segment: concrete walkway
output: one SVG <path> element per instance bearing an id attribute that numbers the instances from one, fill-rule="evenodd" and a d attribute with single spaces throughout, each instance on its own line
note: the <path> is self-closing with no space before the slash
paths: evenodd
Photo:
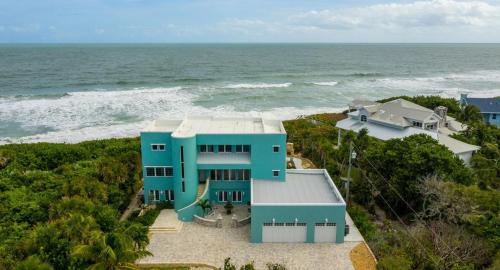
<path id="1" fill-rule="evenodd" d="M 139 194 L 141 191 L 140 189 L 132 198 L 126 210 L 125 210 L 120 218 L 120 221 L 123 221 L 129 218 L 131 214 L 135 211 L 140 210 Z"/>
<path id="2" fill-rule="evenodd" d="M 147 248 L 154 256 L 143 258 L 135 263 L 148 264 L 188 263 L 194 264 L 199 263 L 220 267 L 226 257 L 230 257 L 233 262 L 239 266 L 250 261 L 254 261 L 256 269 L 266 269 L 266 263 L 280 263 L 286 265 L 288 270 L 308 270 L 312 269 L 319 270 L 354 270 L 350 257 L 350 251 L 361 242 L 346 242 L 342 244 L 324 243 L 311 244 L 305 243 L 264 243 L 256 244 L 250 243 L 250 226 L 248 225 L 238 228 L 232 228 L 228 225 L 221 228 L 206 227 L 195 223 L 184 223 L 180 232 L 167 234 L 151 234 L 150 243 Z"/>
<path id="3" fill-rule="evenodd" d="M 344 237 L 344 241 L 347 242 L 364 242 L 364 238 L 363 237 L 356 226 L 355 226 L 353 221 L 351 217 L 350 217 L 348 213 L 346 213 L 346 224 L 350 225 L 349 226 L 349 234 Z"/>
<path id="4" fill-rule="evenodd" d="M 174 232 L 172 233 L 178 232 L 182 229 L 183 223 L 184 222 L 179 221 L 176 213 L 175 210 L 171 209 L 163 209 L 153 224 L 153 225 L 150 226 L 149 230 L 150 234 L 159 233 L 167 233 Z"/>

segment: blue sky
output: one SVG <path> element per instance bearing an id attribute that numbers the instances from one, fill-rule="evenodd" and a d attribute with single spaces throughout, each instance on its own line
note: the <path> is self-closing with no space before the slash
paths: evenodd
<path id="1" fill-rule="evenodd" d="M 0 42 L 53 42 L 57 43 L 62 42 L 500 42 L 500 0 L 421 0 L 417 1 L 335 0 L 326 1 L 322 0 L 251 0 L 247 1 L 229 0 L 29 0 L 0 0 Z"/>

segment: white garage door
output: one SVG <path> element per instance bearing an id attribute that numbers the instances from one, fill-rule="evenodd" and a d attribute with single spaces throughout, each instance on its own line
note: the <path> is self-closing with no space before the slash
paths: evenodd
<path id="1" fill-rule="evenodd" d="M 262 230 L 262 242 L 276 243 L 279 242 L 306 242 L 307 228 L 306 223 L 264 223 Z"/>
<path id="2" fill-rule="evenodd" d="M 336 240 L 336 224 L 334 223 L 317 223 L 315 224 L 315 228 L 314 241 L 317 242 L 335 242 Z"/>

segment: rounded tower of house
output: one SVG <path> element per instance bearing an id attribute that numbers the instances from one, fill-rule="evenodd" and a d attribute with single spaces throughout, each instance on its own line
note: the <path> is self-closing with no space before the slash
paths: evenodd
<path id="1" fill-rule="evenodd" d="M 181 209 L 193 203 L 196 199 L 198 189 L 197 166 L 197 158 L 196 135 L 193 133 L 183 129 L 182 127 L 172 134 L 172 161 L 174 169 L 174 186 L 175 198 L 174 205 L 176 210 Z"/>

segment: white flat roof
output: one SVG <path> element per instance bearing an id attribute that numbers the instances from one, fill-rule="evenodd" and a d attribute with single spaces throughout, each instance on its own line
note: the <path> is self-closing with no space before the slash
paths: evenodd
<path id="1" fill-rule="evenodd" d="M 295 170 L 286 170 L 286 177 L 285 181 L 269 180 L 252 180 L 251 184 L 252 200 L 251 205 L 270 205 L 282 206 L 305 205 L 346 205 L 338 190 L 325 169 L 297 169 Z"/>
<path id="2" fill-rule="evenodd" d="M 159 119 L 153 122 L 151 126 L 144 131 L 147 132 L 172 132 L 174 137 L 190 137 L 199 134 L 286 134 L 285 130 L 280 120 L 271 120 L 258 117 L 238 118 L 224 118 L 210 117 L 187 117 L 182 120 L 177 120 Z"/>

